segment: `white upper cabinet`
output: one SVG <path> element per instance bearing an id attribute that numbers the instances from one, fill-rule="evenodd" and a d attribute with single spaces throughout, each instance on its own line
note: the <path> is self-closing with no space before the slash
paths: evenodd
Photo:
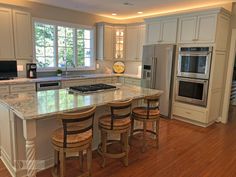
<path id="1" fill-rule="evenodd" d="M 206 14 L 208 15 L 202 15 L 187 17 L 181 17 L 179 21 L 179 29 L 178 42 L 181 43 L 212 43 L 215 41 L 216 27 L 217 14 L 210 15 Z"/>
<path id="2" fill-rule="evenodd" d="M 160 42 L 161 38 L 161 22 L 150 22 L 152 23 L 147 23 L 146 26 L 146 31 L 147 29 L 146 34 L 147 34 L 146 37 L 146 43 L 149 44 L 158 44 L 156 43 Z"/>
<path id="3" fill-rule="evenodd" d="M 161 33 L 162 31 L 161 37 L 162 35 L 161 42 L 161 43 L 165 43 L 172 44 L 176 43 L 177 35 L 177 19 L 169 19 L 171 20 L 166 20 L 162 21 L 162 28 Z"/>
<path id="4" fill-rule="evenodd" d="M 124 60 L 125 58 L 125 50 L 126 44 L 124 43 L 126 43 L 125 39 L 126 33 L 126 27 L 124 26 L 114 26 L 113 31 L 114 29 L 114 56 L 113 58 L 117 60 Z"/>
<path id="5" fill-rule="evenodd" d="M 16 10 L 13 10 L 14 33 L 15 43 L 15 50 L 16 58 L 19 59 L 32 59 L 32 32 L 31 17 L 30 13 L 25 12 Z"/>
<path id="6" fill-rule="evenodd" d="M 206 15 L 198 16 L 197 27 L 196 38 L 199 43 L 208 42 L 213 42 L 215 41 L 216 27 L 217 15 L 215 14 L 211 15 Z"/>
<path id="7" fill-rule="evenodd" d="M 12 16 L 12 14 L 11 9 L 0 8 L 0 59 L 14 59 L 15 55 L 14 54 L 14 50 L 13 33 Z"/>
<path id="8" fill-rule="evenodd" d="M 113 58 L 113 45 L 114 47 L 113 40 L 113 26 L 103 23 L 98 23 L 97 26 L 97 50 L 96 55 L 97 53 L 97 59 L 104 60 L 112 60 Z"/>
<path id="9" fill-rule="evenodd" d="M 197 17 L 184 17 L 179 20 L 179 42 L 184 43 L 192 43 L 195 39 L 196 35 L 195 37 L 197 22 Z"/>
<path id="10" fill-rule="evenodd" d="M 145 38 L 145 26 L 143 25 L 128 25 L 126 31 L 126 60 L 135 60 L 133 61 L 141 60 L 142 58 L 142 51 Z"/>
<path id="11" fill-rule="evenodd" d="M 160 18 L 162 19 L 157 18 L 155 19 L 147 19 L 146 22 L 146 43 L 149 44 L 161 44 L 159 43 L 168 44 L 172 44 L 176 43 L 177 33 L 177 22 L 178 22 L 177 18 Z"/>

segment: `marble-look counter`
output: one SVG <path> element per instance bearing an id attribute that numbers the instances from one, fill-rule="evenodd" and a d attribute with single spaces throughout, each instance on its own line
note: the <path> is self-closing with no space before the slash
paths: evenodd
<path id="1" fill-rule="evenodd" d="M 13 111 L 16 115 L 22 119 L 40 119 L 48 117 L 55 114 L 67 111 L 71 111 L 88 107 L 95 105 L 97 106 L 101 106 L 113 101 L 120 100 L 131 99 L 137 99 L 142 98 L 145 96 L 157 94 L 161 94 L 163 92 L 161 91 L 133 86 L 121 85 L 117 85 L 118 89 L 117 90 L 100 92 L 88 94 L 71 93 L 66 89 L 53 90 L 33 92 L 27 93 L 29 92 L 16 93 L 18 94 L 2 95 L 0 97 L 0 103 L 6 106 Z"/>
<path id="2" fill-rule="evenodd" d="M 11 80 L 2 80 L 0 81 L 0 85 L 5 85 L 5 84 L 9 85 L 16 84 L 20 84 L 33 83 L 40 82 L 57 81 L 62 81 L 83 79 L 98 78 L 115 77 L 124 77 L 140 79 L 140 76 L 136 75 L 126 74 L 84 74 L 80 75 L 74 76 L 73 75 L 66 77 L 56 77 L 58 76 L 50 77 L 44 77 L 33 79 L 23 78 L 19 78 Z"/>

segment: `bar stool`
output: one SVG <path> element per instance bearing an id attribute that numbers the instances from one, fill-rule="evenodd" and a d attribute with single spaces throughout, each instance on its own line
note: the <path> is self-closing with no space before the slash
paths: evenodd
<path id="1" fill-rule="evenodd" d="M 160 95 L 158 94 L 151 96 L 146 96 L 144 99 L 144 100 L 147 104 L 147 106 L 145 107 L 139 107 L 133 108 L 132 113 L 132 117 L 131 136 L 133 136 L 133 133 L 136 132 L 141 132 L 143 133 L 143 137 L 142 144 L 143 142 L 142 148 L 142 152 L 144 152 L 146 148 L 147 143 L 146 142 L 146 134 L 149 133 L 154 134 L 156 137 L 156 146 L 158 149 L 159 145 L 159 122 L 160 116 L 159 105 L 159 101 Z M 143 126 L 143 129 L 134 129 L 134 122 L 137 121 L 142 122 Z M 155 123 L 156 127 L 154 131 L 154 127 L 153 130 L 147 129 L 147 124 L 148 122 Z"/>
<path id="2" fill-rule="evenodd" d="M 66 153 L 79 153 L 80 165 L 80 169 L 83 174 L 79 176 L 91 176 L 92 153 L 92 146 L 93 126 L 94 116 L 96 107 L 92 107 L 92 108 L 84 110 L 80 112 L 76 113 L 64 113 L 59 115 L 60 120 L 61 119 L 63 127 L 58 129 L 54 131 L 51 137 L 52 144 L 55 151 L 55 165 L 52 171 L 52 176 L 56 176 L 65 177 L 65 163 Z M 83 173 L 83 154 L 84 150 L 86 152 L 87 160 L 87 171 Z M 60 171 L 58 175 L 58 165 L 60 169 Z M 59 155 L 59 160 L 58 158 Z"/>
<path id="3" fill-rule="evenodd" d="M 98 153 L 102 156 L 103 160 L 102 167 L 105 167 L 106 159 L 107 158 L 123 158 L 125 167 L 126 166 L 128 166 L 128 162 L 129 144 L 128 139 L 129 141 L 129 133 L 131 126 L 131 118 L 130 120 L 131 111 L 132 99 L 125 101 L 113 102 L 108 104 L 111 110 L 111 114 L 102 116 L 99 119 L 99 128 L 101 131 L 101 143 L 98 148 Z M 107 146 L 114 143 L 118 143 L 117 142 L 121 144 L 122 148 L 122 152 L 118 153 L 111 153 L 107 151 Z M 109 135 L 107 134 L 119 134 L 120 136 L 120 140 L 108 140 L 107 136 Z"/>

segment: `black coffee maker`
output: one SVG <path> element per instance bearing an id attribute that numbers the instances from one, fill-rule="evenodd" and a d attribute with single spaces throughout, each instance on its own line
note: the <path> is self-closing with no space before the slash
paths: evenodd
<path id="1" fill-rule="evenodd" d="M 37 65 L 33 63 L 29 63 L 27 64 L 26 65 L 26 72 L 27 78 L 37 78 Z"/>

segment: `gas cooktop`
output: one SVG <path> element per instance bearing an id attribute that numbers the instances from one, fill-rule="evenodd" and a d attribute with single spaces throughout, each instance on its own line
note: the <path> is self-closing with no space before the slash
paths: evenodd
<path id="1" fill-rule="evenodd" d="M 88 85 L 78 86 L 70 87 L 69 90 L 73 92 L 86 93 L 90 93 L 103 91 L 108 90 L 113 90 L 117 89 L 117 87 L 112 85 L 104 84 L 91 84 L 93 85 Z"/>

